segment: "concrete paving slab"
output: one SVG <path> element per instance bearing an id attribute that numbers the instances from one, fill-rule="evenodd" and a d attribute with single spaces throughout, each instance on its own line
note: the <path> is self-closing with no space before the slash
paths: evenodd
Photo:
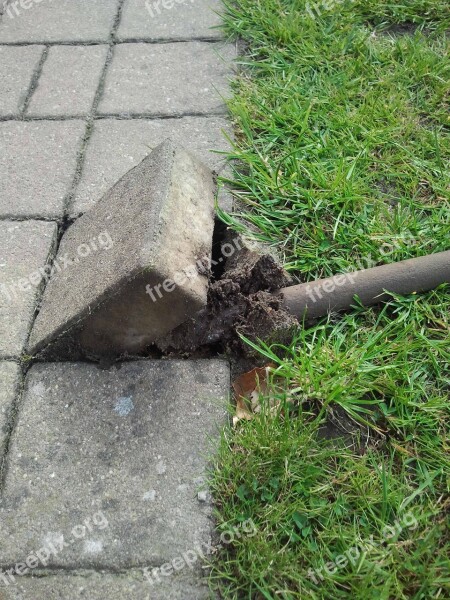
<path id="1" fill-rule="evenodd" d="M 199 311 L 207 302 L 208 278 L 206 272 L 199 272 L 197 261 L 211 255 L 214 220 L 214 179 L 211 171 L 191 155 L 167 140 L 158 147 L 136 167 L 125 175 L 102 199 L 93 209 L 78 219 L 62 238 L 56 261 L 62 263 L 65 257 L 69 259 L 68 267 L 55 273 L 47 285 L 40 311 L 30 338 L 29 352 L 34 355 L 62 336 L 67 349 L 77 345 L 87 354 L 117 356 L 126 353 L 138 353 Z M 101 234 L 111 242 L 100 251 L 98 247 Z M 91 240 L 96 240 L 97 251 L 93 252 Z"/>
<path id="2" fill-rule="evenodd" d="M 223 10 L 224 6 L 221 0 L 126 0 L 123 10 L 120 26 L 118 32 L 118 38 L 122 40 L 132 39 L 143 40 L 197 39 L 219 39 L 223 37 L 222 32 L 216 27 L 222 22 L 218 13 Z"/>
<path id="3" fill-rule="evenodd" d="M 146 581 L 142 581 L 142 575 L 133 573 L 121 575 L 100 574 L 89 572 L 78 574 L 68 573 L 64 575 L 50 574 L 44 577 L 16 577 L 16 584 L 4 585 L 0 582 L 0 600 L 106 600 L 162 600 L 207 600 L 211 598 L 206 585 L 204 585 L 187 569 L 190 574 L 182 577 L 174 576 L 162 578 L 160 583 L 156 582 L 152 585 Z"/>
<path id="4" fill-rule="evenodd" d="M 38 66 L 44 50 L 44 46 L 32 46 L 18 47 L 0 46 L 0 79 L 1 83 L 0 92 L 0 116 L 15 116 L 19 114 L 31 84 L 33 75 Z"/>
<path id="5" fill-rule="evenodd" d="M 21 371 L 17 363 L 4 361 L 0 361 L 0 462 L 2 459 L 11 413 L 12 406 L 16 396 L 20 379 Z M 1 581 L 0 588 L 1 590 Z"/>
<path id="6" fill-rule="evenodd" d="M 67 42 L 108 41 L 114 22 L 118 4 L 117 0 L 23 0 L 21 1 L 12 1 L 6 8 L 0 23 L 0 43 L 22 43 Z"/>
<path id="7" fill-rule="evenodd" d="M 104 91 L 99 108 L 99 114 L 114 115 L 125 113 L 156 116 L 171 116 L 215 114 L 222 114 L 226 111 L 222 97 L 229 96 L 228 81 L 231 75 L 231 62 L 235 57 L 235 46 L 194 41 L 190 42 L 159 44 L 127 43 L 116 46 L 113 59 L 107 74 Z"/>
<path id="8" fill-rule="evenodd" d="M 28 221 L 21 222 L 11 221 L 0 221 L 0 358 L 19 357 L 23 350 L 31 327 L 37 300 L 43 277 L 39 270 L 44 267 L 55 243 L 57 230 L 56 224 L 50 222 Z"/>
<path id="9" fill-rule="evenodd" d="M 224 164 L 223 157 L 211 150 L 226 150 L 229 145 L 223 132 L 231 136 L 231 124 L 221 117 L 185 117 L 180 119 L 132 120 L 103 119 L 95 121 L 94 129 L 87 148 L 81 179 L 76 191 L 71 213 L 74 217 L 91 209 L 108 189 L 130 169 L 137 165 L 151 150 L 165 139 L 170 138 L 177 144 L 187 149 L 217 173 L 221 172 Z"/>
<path id="10" fill-rule="evenodd" d="M 0 123 L 0 154 L 3 158 L 0 162 L 0 217 L 38 217 L 57 218 L 62 216 L 64 211 L 64 200 L 71 187 L 76 170 L 77 155 L 81 146 L 81 141 L 85 131 L 85 123 L 77 120 L 69 121 L 47 121 L 25 122 L 12 121 Z"/>
<path id="11" fill-rule="evenodd" d="M 205 487 L 205 470 L 217 444 L 219 427 L 225 423 L 230 376 L 228 363 L 222 360 L 160 361 L 127 362 L 107 370 L 85 363 L 50 363 L 33 365 L 28 374 L 18 419 L 11 439 L 3 497 L 0 504 L 2 531 L 0 538 L 0 564 L 13 565 L 44 548 L 49 549 L 46 568 L 121 569 L 145 566 L 159 566 L 211 542 L 212 533 L 211 504 L 197 500 L 198 490 Z"/>
<path id="12" fill-rule="evenodd" d="M 50 48 L 36 89 L 32 97 L 27 114 L 35 116 L 83 116 L 88 114 L 91 109 L 105 62 L 108 50 L 108 45 L 95 45 L 93 46 L 54 46 Z"/>

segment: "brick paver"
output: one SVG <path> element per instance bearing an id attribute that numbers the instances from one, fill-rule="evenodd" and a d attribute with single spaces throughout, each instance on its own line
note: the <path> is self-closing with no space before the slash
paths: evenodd
<path id="1" fill-rule="evenodd" d="M 6 10 L 0 23 L 0 43 L 26 43 L 108 41 L 117 11 L 118 0 L 39 0 L 24 0 L 20 1 L 12 0 Z M 24 8 L 25 4 L 29 8 Z"/>
<path id="2" fill-rule="evenodd" d="M 24 102 L 27 96 L 32 80 L 33 75 L 39 64 L 45 46 L 36 46 L 16 47 L 0 46 L 0 117 L 7 116 L 16 116 L 20 114 Z"/>
<path id="3" fill-rule="evenodd" d="M 223 10 L 223 4 L 218 0 L 164 0 L 130 0 L 125 4 L 118 34 L 119 39 L 124 40 L 136 39 L 141 40 L 201 39 L 218 39 L 224 36 L 217 27 L 220 23 L 220 17 L 217 13 Z"/>
<path id="4" fill-rule="evenodd" d="M 80 116 L 87 115 L 91 109 L 105 62 L 108 49 L 107 45 L 96 45 L 92 46 L 55 46 L 50 48 L 40 77 L 38 86 L 32 97 L 27 113 L 39 116 Z"/>
<path id="5" fill-rule="evenodd" d="M 42 281 L 42 275 L 38 269 L 45 266 L 56 240 L 56 223 L 37 221 L 20 222 L 0 220 L 0 358 L 19 357 L 23 350 L 30 331 Z"/>
<path id="6" fill-rule="evenodd" d="M 0 217 L 37 217 L 58 218 L 64 214 L 64 199 L 70 190 L 76 170 L 77 158 L 85 128 L 83 121 L 70 120 L 72 121 L 44 121 L 28 122 L 18 121 L 0 122 Z"/>
<path id="7" fill-rule="evenodd" d="M 116 45 L 112 63 L 107 74 L 104 92 L 99 108 L 100 114 L 143 114 L 155 116 L 170 116 L 190 114 L 216 114 L 224 113 L 225 107 L 220 95 L 227 95 L 230 72 L 230 59 L 234 57 L 234 47 L 227 45 L 196 42 L 156 44 L 133 43 Z"/>
<path id="8" fill-rule="evenodd" d="M 111 186 L 129 170 L 138 164 L 162 140 L 170 138 L 184 147 L 188 148 L 216 172 L 222 171 L 224 159 L 220 154 L 215 154 L 212 150 L 227 150 L 228 144 L 223 132 L 231 135 L 229 121 L 220 117 L 186 117 L 181 119 L 164 119 L 150 120 L 144 119 L 128 120 L 106 119 L 96 121 L 86 152 L 86 158 L 81 180 L 75 193 L 75 199 L 71 211 L 73 215 L 78 215 L 87 211 L 106 193 Z"/>
<path id="9" fill-rule="evenodd" d="M 40 364 L 33 366 L 27 377 L 23 401 L 11 444 L 3 499 L 0 505 L 2 532 L 0 539 L 0 554 L 3 564 L 16 564 L 49 542 L 64 538 L 69 544 L 47 560 L 49 566 L 88 568 L 100 564 L 107 568 L 125 568 L 140 565 L 158 566 L 201 544 L 207 544 L 211 537 L 211 506 L 196 497 L 204 484 L 206 464 L 214 447 L 209 440 L 225 420 L 225 403 L 229 388 L 229 369 L 226 362 L 217 360 L 192 361 L 140 361 L 105 370 L 84 363 Z M 92 528 L 79 537 L 73 528 L 84 523 L 90 518 Z"/>
<path id="10" fill-rule="evenodd" d="M 195 564 L 175 560 L 201 542 L 209 548 L 213 530 L 212 507 L 198 491 L 204 484 L 209 451 L 225 418 L 224 405 L 229 389 L 229 368 L 223 360 L 127 362 L 106 370 L 89 363 L 36 363 L 24 350 L 41 301 L 44 283 L 38 269 L 49 268 L 63 231 L 82 212 L 88 211 L 108 189 L 168 136 L 186 147 L 218 172 L 225 168 L 222 157 L 210 151 L 228 148 L 222 130 L 230 132 L 224 99 L 228 94 L 235 48 L 225 43 L 218 25 L 221 0 L 9 0 L 8 5 L 0 0 L 0 459 L 2 466 L 0 481 L 0 600 L 123 600 L 205 600 L 211 596 L 201 579 L 203 556 L 195 550 Z M 172 562 L 179 567 L 168 567 L 149 583 L 144 572 Z M 45 558 L 29 567 L 20 563 L 43 548 Z M 22 396 L 22 366 L 30 366 Z M 15 570 L 15 583 L 3 571 L 9 568 Z M 62 535 L 70 544 L 59 550 Z"/>

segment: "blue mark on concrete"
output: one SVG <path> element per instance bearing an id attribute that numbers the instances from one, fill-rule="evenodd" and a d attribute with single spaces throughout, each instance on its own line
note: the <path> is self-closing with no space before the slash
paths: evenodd
<path id="1" fill-rule="evenodd" d="M 118 415 L 123 417 L 128 415 L 134 408 L 134 404 L 133 403 L 131 395 L 130 397 L 120 397 L 117 401 L 114 410 Z"/>

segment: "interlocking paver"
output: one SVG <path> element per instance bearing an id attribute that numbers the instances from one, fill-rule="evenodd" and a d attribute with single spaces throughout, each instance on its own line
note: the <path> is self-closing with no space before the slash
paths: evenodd
<path id="1" fill-rule="evenodd" d="M 223 33 L 216 27 L 222 22 L 218 13 L 224 8 L 221 0 L 126 0 L 118 33 L 118 37 L 123 40 L 130 39 L 148 40 L 169 39 L 189 39 L 193 38 L 216 39 L 223 37 Z"/>
<path id="2" fill-rule="evenodd" d="M 215 154 L 211 150 L 226 150 L 229 145 L 222 131 L 231 135 L 231 127 L 228 121 L 219 117 L 185 117 L 180 119 L 134 120 L 100 119 L 95 122 L 94 129 L 87 148 L 85 161 L 80 182 L 75 194 L 75 200 L 71 211 L 74 216 L 87 211 L 129 170 L 138 164 L 151 150 L 169 136 L 176 144 L 186 148 L 216 172 L 221 171 L 224 161 L 220 154 Z"/>
<path id="3" fill-rule="evenodd" d="M 198 491 L 204 484 L 208 458 L 216 445 L 219 428 L 226 418 L 225 404 L 229 388 L 229 366 L 222 360 L 160 361 L 127 362 L 105 371 L 86 363 L 52 363 L 34 365 L 28 373 L 23 400 L 10 445 L 8 466 L 0 512 L 2 531 L 0 538 L 0 564 L 14 564 L 51 542 L 59 544 L 63 538 L 67 545 L 48 559 L 48 566 L 88 568 L 98 565 L 118 569 L 142 565 L 160 565 L 210 540 L 212 534 L 211 505 L 198 500 Z M 90 519 L 90 528 L 81 529 L 86 520 Z"/>
<path id="4" fill-rule="evenodd" d="M 35 309 L 39 288 L 43 279 L 38 269 L 45 266 L 49 255 L 54 244 L 57 230 L 56 224 L 51 222 L 29 221 L 20 222 L 12 221 L 0 221 L 0 358 L 17 357 L 21 354 L 29 334 Z"/>
<path id="5" fill-rule="evenodd" d="M 12 362 L 0 361 L 0 460 L 2 459 L 2 455 L 6 439 L 8 422 L 10 418 L 12 405 L 15 398 L 19 382 L 20 374 L 20 369 L 17 363 Z"/>
<path id="6" fill-rule="evenodd" d="M 192 575 L 161 577 L 161 581 L 153 584 L 142 580 L 142 574 L 137 574 L 133 572 L 118 576 L 88 572 L 77 574 L 55 575 L 51 574 L 45 577 L 15 577 L 16 584 L 2 587 L 0 581 L 0 600 L 106 600 L 171 600 L 207 600 L 211 598 L 207 586 L 195 581 Z M 187 574 L 191 571 L 186 568 Z"/>
<path id="7" fill-rule="evenodd" d="M 136 167 L 125 175 L 102 199 L 91 212 L 84 215 L 69 228 L 61 240 L 57 260 L 66 258 L 67 268 L 55 272 L 46 288 L 42 306 L 30 337 L 29 352 L 34 355 L 63 337 L 67 348 L 82 347 L 88 354 L 112 356 L 139 353 L 198 312 L 207 303 L 208 277 L 198 272 L 195 265 L 199 257 L 211 255 L 214 224 L 214 201 L 215 183 L 211 171 L 186 151 L 177 147 L 169 140 L 161 144 Z M 166 294 L 167 286 L 160 292 L 163 283 L 174 277 L 177 282 Z M 106 237 L 108 241 L 99 249 L 101 238 Z M 90 251 L 94 240 L 97 251 Z M 60 354 L 65 351 L 59 346 Z"/>
<path id="8" fill-rule="evenodd" d="M 13 0 L 5 11 L 0 23 L 0 42 L 15 43 L 57 42 L 62 41 L 69 42 L 92 41 L 108 41 L 114 22 L 118 4 L 117 0 L 21 0 L 23 1 Z"/>
<path id="9" fill-rule="evenodd" d="M 19 114 L 31 84 L 33 75 L 39 64 L 45 46 L 35 46 L 16 47 L 4 46 L 0 46 L 0 116 L 14 116 Z"/>
<path id="10" fill-rule="evenodd" d="M 62 216 L 64 209 L 64 199 L 71 187 L 76 170 L 77 155 L 81 146 L 81 142 L 85 129 L 85 122 L 72 120 L 68 121 L 4 122 L 0 124 L 0 208 L 0 217 L 46 217 L 53 218 Z"/>
<path id="11" fill-rule="evenodd" d="M 126 43 L 116 46 L 112 63 L 108 70 L 103 97 L 98 111 L 102 114 L 118 114 L 125 113 L 161 116 L 174 116 L 186 114 L 219 114 L 225 111 L 223 97 L 228 95 L 228 82 L 230 75 L 230 61 L 235 55 L 234 46 L 194 41 L 188 42 L 160 44 Z"/>
<path id="12" fill-rule="evenodd" d="M 51 46 L 36 89 L 32 97 L 27 114 L 39 116 L 79 116 L 86 115 L 90 112 L 101 75 L 105 62 L 108 49 L 108 45 L 95 45 L 91 46 Z"/>

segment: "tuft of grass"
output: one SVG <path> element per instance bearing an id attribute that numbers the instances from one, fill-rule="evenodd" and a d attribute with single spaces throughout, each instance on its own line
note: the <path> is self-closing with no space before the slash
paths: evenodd
<path id="1" fill-rule="evenodd" d="M 214 564 L 210 582 L 228 599 L 425 599 L 450 597 L 450 465 L 448 435 L 450 373 L 449 285 L 425 294 L 393 297 L 382 307 L 367 309 L 357 304 L 345 315 L 327 317 L 309 329 L 300 328 L 288 346 L 249 342 L 276 368 L 274 376 L 285 383 L 278 415 L 267 407 L 253 420 L 224 433 L 212 484 L 218 509 L 218 526 L 224 528 L 252 518 L 257 534 L 241 537 L 222 550 Z M 230 106 L 237 138 L 228 158 L 234 167 L 230 182 L 240 205 L 237 214 L 220 214 L 226 224 L 277 247 L 292 275 L 303 281 L 449 249 L 450 243 L 449 3 L 441 0 L 365 1 L 241 0 L 226 5 L 225 31 L 246 41 L 246 49 Z M 335 417 L 345 422 L 343 415 L 359 425 L 360 443 L 353 445 L 324 437 L 325 429 Z M 358 557 L 335 569 L 335 561 L 357 547 Z M 387 540 L 385 528 L 397 524 L 397 533 Z M 404 524 L 414 518 L 414 527 Z"/>

